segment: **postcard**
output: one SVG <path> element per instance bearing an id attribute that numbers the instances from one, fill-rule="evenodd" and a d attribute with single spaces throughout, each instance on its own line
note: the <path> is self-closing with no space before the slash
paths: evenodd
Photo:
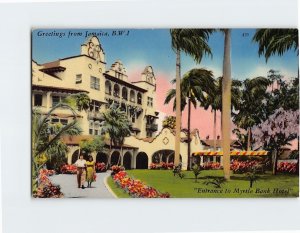
<path id="1" fill-rule="evenodd" d="M 287 29 L 210 29 L 206 28 L 142 29 L 52 29 L 36 28 L 32 30 L 31 93 L 32 127 L 31 131 L 32 141 L 31 163 L 32 197 L 37 198 L 246 198 L 287 198 L 299 196 L 299 97 L 298 30 L 293 28 Z"/>

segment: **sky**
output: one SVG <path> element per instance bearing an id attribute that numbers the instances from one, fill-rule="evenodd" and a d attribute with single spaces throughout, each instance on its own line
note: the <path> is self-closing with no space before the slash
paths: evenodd
<path id="1" fill-rule="evenodd" d="M 61 29 L 37 29 L 32 32 L 32 59 L 40 64 L 56 60 L 61 58 L 78 55 L 80 54 L 80 45 L 83 44 L 90 34 L 88 33 L 96 33 L 104 50 L 107 64 L 106 70 L 117 60 L 121 60 L 125 66 L 130 81 L 135 81 L 140 79 L 141 72 L 148 65 L 152 66 L 156 77 L 157 87 L 157 110 L 163 112 L 167 115 L 174 115 L 171 105 L 164 105 L 164 99 L 168 90 L 173 88 L 169 81 L 175 78 L 175 53 L 171 47 L 171 40 L 169 29 L 149 29 L 145 30 L 141 29 Z M 282 56 L 272 56 L 266 64 L 265 57 L 258 57 L 258 45 L 251 41 L 256 29 L 233 29 L 231 42 L 232 78 L 242 80 L 259 76 L 267 76 L 268 70 L 272 69 L 277 70 L 286 78 L 296 77 L 298 69 L 298 57 L 295 51 L 288 51 Z M 193 68 L 205 68 L 212 71 L 215 77 L 222 76 L 222 70 L 224 37 L 221 32 L 216 32 L 210 36 L 208 43 L 212 51 L 213 57 L 204 56 L 200 64 L 196 64 L 191 57 L 183 54 L 181 58 L 182 68 L 182 74 Z M 213 120 L 211 111 L 198 108 L 192 110 L 192 128 L 198 128 L 202 138 L 208 136 L 212 139 L 213 129 Z M 187 117 L 187 110 L 183 112 L 182 124 L 186 127 Z M 220 113 L 217 116 L 217 134 L 220 134 Z M 112 36 L 114 30 L 118 35 Z"/>

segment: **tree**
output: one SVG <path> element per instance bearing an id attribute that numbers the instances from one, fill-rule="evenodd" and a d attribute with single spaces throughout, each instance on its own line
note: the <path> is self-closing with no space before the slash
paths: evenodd
<path id="1" fill-rule="evenodd" d="M 273 152 L 273 174 L 276 174 L 277 168 L 278 155 L 280 151 L 281 147 L 286 146 L 284 145 L 289 145 L 289 142 L 295 139 L 299 136 L 299 111 L 287 110 L 282 109 L 284 108 L 279 108 L 265 121 L 260 124 L 253 129 L 253 138 L 255 142 L 255 146 L 257 149 L 262 148 Z"/>
<path id="2" fill-rule="evenodd" d="M 46 151 L 47 159 L 46 164 L 48 169 L 53 169 L 57 171 L 59 171 L 60 167 L 65 164 L 67 163 L 67 158 L 68 146 L 61 140 L 57 140 L 56 142 L 49 147 Z"/>
<path id="3" fill-rule="evenodd" d="M 104 121 L 102 129 L 103 134 L 104 133 L 108 133 L 110 138 L 110 153 L 108 154 L 111 154 L 112 147 L 113 145 L 122 147 L 121 148 L 121 156 L 123 156 L 122 148 L 125 138 L 125 137 L 129 136 L 131 131 L 130 132 L 131 123 L 128 119 L 127 115 L 118 107 L 114 104 L 112 104 L 107 111 L 103 113 Z"/>
<path id="4" fill-rule="evenodd" d="M 264 100 L 266 96 L 267 87 L 268 87 L 270 83 L 268 79 L 263 77 L 256 77 L 256 78 L 244 80 L 242 89 L 240 102 L 237 114 L 233 113 L 233 122 L 240 128 L 244 129 L 247 133 L 247 150 L 251 150 L 251 128 L 256 125 L 260 123 L 263 118 L 264 109 L 265 105 L 264 104 Z"/>
<path id="5" fill-rule="evenodd" d="M 87 140 L 80 142 L 80 148 L 89 155 L 93 152 L 96 152 L 103 151 L 105 146 L 105 141 L 104 136 L 96 136 L 91 140 Z"/>
<path id="6" fill-rule="evenodd" d="M 77 106 L 78 110 L 80 111 L 85 110 L 85 111 L 89 109 L 90 105 L 90 100 L 89 96 L 85 93 L 77 93 L 75 94 L 69 95 L 64 101 L 64 102 L 73 107 Z"/>
<path id="7" fill-rule="evenodd" d="M 269 58 L 273 55 L 278 54 L 276 55 L 282 56 L 286 51 L 294 49 L 293 50 L 298 53 L 297 54 L 299 53 L 298 48 L 298 29 L 258 29 L 253 37 L 253 41 L 258 43 L 259 47 L 258 54 L 259 52 L 259 56 L 264 55 L 267 63 Z"/>
<path id="8" fill-rule="evenodd" d="M 176 130 L 175 145 L 175 149 L 174 164 L 177 165 L 179 164 L 180 144 L 181 120 L 181 97 L 180 95 L 181 91 L 180 87 L 181 71 L 181 50 L 187 54 L 192 56 L 196 62 L 200 63 L 201 60 L 204 54 L 212 55 L 211 50 L 207 43 L 209 36 L 213 31 L 212 29 L 171 29 L 170 32 L 171 36 L 171 40 L 172 47 L 176 54 L 176 103 L 178 103 L 176 106 Z"/>
<path id="9" fill-rule="evenodd" d="M 200 104 L 204 107 L 205 111 L 206 110 L 210 107 L 213 114 L 214 121 L 213 132 L 214 147 L 214 151 L 216 151 L 216 117 L 217 111 L 221 111 L 222 113 L 222 77 L 218 77 L 215 81 L 215 90 L 207 94 L 205 99 L 203 103 Z M 241 81 L 237 80 L 232 80 L 231 95 L 231 99 L 232 106 L 230 107 L 235 107 L 233 108 L 238 109 L 241 93 L 240 91 Z"/>
<path id="10" fill-rule="evenodd" d="M 190 135 L 191 129 L 190 130 L 191 122 L 191 105 L 193 105 L 196 109 L 198 101 L 203 103 L 205 100 L 205 96 L 214 91 L 214 82 L 213 75 L 212 71 L 209 71 L 205 69 L 192 69 L 185 74 L 181 80 L 181 113 L 187 104 L 188 108 L 188 120 L 187 124 L 188 130 L 187 129 L 188 147 L 187 155 L 188 159 L 187 170 L 190 170 L 191 164 L 190 165 L 191 157 L 191 150 L 190 145 L 191 139 Z M 176 89 L 172 89 L 168 91 L 165 101 L 165 104 L 168 104 L 176 95 Z M 173 105 L 173 109 L 177 108 L 176 107 L 176 100 L 174 100 Z M 177 82 L 174 79 L 173 82 Z"/>
<path id="11" fill-rule="evenodd" d="M 165 127 L 173 129 L 175 129 L 176 125 L 176 117 L 174 116 L 167 116 L 163 121 L 162 126 Z"/>
<path id="12" fill-rule="evenodd" d="M 44 116 L 40 113 L 38 109 L 33 109 L 32 116 L 32 180 L 33 191 L 37 188 L 38 182 L 38 174 L 39 170 L 43 167 L 46 162 L 42 163 L 37 163 L 36 161 L 45 156 L 47 150 L 50 150 L 51 146 L 54 146 L 60 140 L 62 136 L 67 135 L 79 135 L 82 131 L 78 125 L 77 118 L 77 114 L 73 108 L 68 105 L 63 103 L 59 103 L 54 107 Z M 54 111 L 59 108 L 63 108 L 71 111 L 74 120 L 69 123 L 65 125 L 51 124 L 51 116 Z"/>
<path id="13" fill-rule="evenodd" d="M 230 178 L 230 155 L 231 133 L 231 78 L 231 56 L 230 58 L 231 50 L 231 29 L 223 29 L 224 35 L 224 50 L 223 69 L 222 92 L 222 136 L 223 146 L 222 144 L 223 152 L 223 156 L 224 178 L 229 181 Z"/>

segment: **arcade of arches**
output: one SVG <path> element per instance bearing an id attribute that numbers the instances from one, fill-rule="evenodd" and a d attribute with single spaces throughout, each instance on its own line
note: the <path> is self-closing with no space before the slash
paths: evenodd
<path id="1" fill-rule="evenodd" d="M 112 148 L 112 151 L 99 152 L 95 152 L 91 154 L 93 157 L 94 161 L 112 165 L 123 165 L 127 169 L 148 169 L 152 163 L 168 162 L 166 163 L 174 162 L 174 152 L 175 138 L 174 131 L 168 128 L 163 128 L 156 137 L 152 138 L 140 139 L 133 135 L 126 137 L 124 143 L 128 147 L 123 147 L 122 150 L 119 148 Z M 195 152 L 205 150 L 200 140 L 199 133 L 195 130 L 192 135 L 191 148 L 191 154 Z M 187 165 L 187 144 L 185 140 L 182 140 L 180 147 L 180 160 L 182 164 L 183 169 L 186 169 Z M 79 146 L 70 145 L 68 155 L 68 163 L 73 164 L 77 159 L 80 152 L 79 150 Z M 185 139 L 186 135 L 183 131 L 181 137 Z"/>

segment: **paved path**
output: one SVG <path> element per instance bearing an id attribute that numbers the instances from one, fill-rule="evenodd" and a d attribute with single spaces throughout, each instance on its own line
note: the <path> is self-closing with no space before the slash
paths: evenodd
<path id="1" fill-rule="evenodd" d="M 110 171 L 105 173 L 97 173 L 97 175 L 96 182 L 93 182 L 91 188 L 87 188 L 83 189 L 77 187 L 76 175 L 66 174 L 62 174 L 51 176 L 50 179 L 54 184 L 60 185 L 61 189 L 61 191 L 64 195 L 64 197 L 69 198 L 114 198 L 114 196 L 107 188 L 105 184 L 105 182 L 106 178 L 110 175 Z"/>

